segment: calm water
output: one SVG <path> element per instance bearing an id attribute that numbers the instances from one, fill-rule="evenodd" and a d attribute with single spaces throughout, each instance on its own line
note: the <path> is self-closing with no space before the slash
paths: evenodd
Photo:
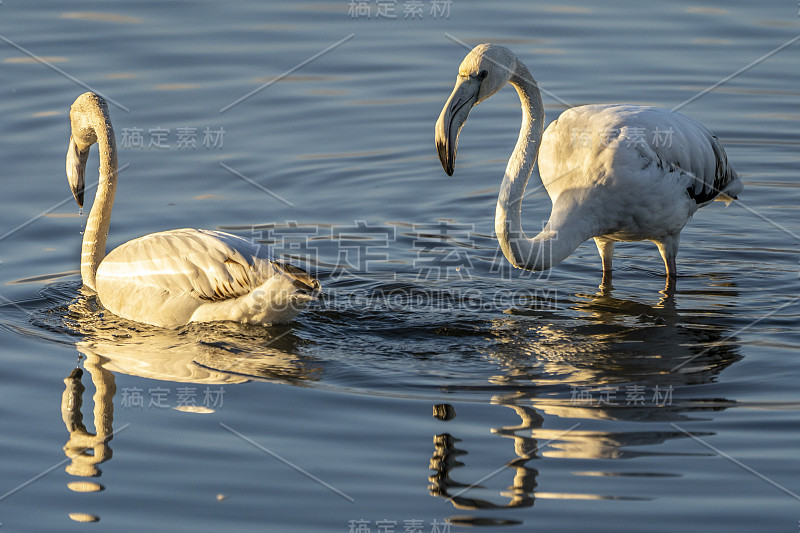
<path id="1" fill-rule="evenodd" d="M 0 420 L 2 424 L 0 516 L 3 531 L 452 531 L 474 526 L 511 531 L 796 531 L 800 520 L 799 263 L 798 189 L 800 44 L 791 44 L 697 98 L 698 94 L 800 35 L 796 2 L 726 2 L 724 8 L 689 2 L 544 4 L 501 2 L 341 2 L 1 3 L 0 8 L 0 146 L 4 191 L 0 223 Z M 519 103 L 513 90 L 505 90 L 473 112 L 460 140 L 458 174 L 447 179 L 435 154 L 432 129 L 468 47 L 489 40 L 514 48 L 545 90 L 548 122 L 571 104 L 617 101 L 676 106 L 717 133 L 746 185 L 739 204 L 704 208 L 683 232 L 676 294 L 665 296 L 662 261 L 652 243 L 618 245 L 613 290 L 599 290 L 600 260 L 591 241 L 566 261 L 543 276 L 510 271 L 492 237 L 495 194 L 519 127 Z M 81 292 L 76 271 L 83 223 L 64 177 L 68 106 L 88 86 L 108 96 L 123 165 L 109 242 L 112 246 L 146 233 L 178 227 L 220 228 L 264 242 L 320 276 L 324 297 L 290 326 L 266 328 L 222 324 L 167 331 L 114 319 Z M 531 232 L 549 215 L 547 195 L 536 191 L 525 200 L 524 215 Z M 87 168 L 97 169 L 96 149 Z"/>

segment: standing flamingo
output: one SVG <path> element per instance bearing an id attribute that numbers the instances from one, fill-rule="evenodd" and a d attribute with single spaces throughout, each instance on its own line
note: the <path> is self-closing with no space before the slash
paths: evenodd
<path id="1" fill-rule="evenodd" d="M 447 175 L 453 174 L 459 134 L 473 106 L 490 97 L 509 82 L 516 89 L 521 101 L 523 118 L 518 140 L 507 166 L 496 206 L 495 231 L 504 255 L 514 267 L 532 270 L 546 270 L 563 261 L 584 241 L 594 238 L 601 257 L 604 277 L 611 275 L 614 242 L 648 240 L 656 244 L 664 261 L 668 280 L 677 277 L 676 260 L 681 230 L 697 210 L 715 200 L 730 202 L 743 190 L 743 184 L 730 164 L 718 139 L 699 123 L 677 112 L 647 106 L 616 104 L 578 106 L 566 110 L 544 131 L 544 107 L 538 86 L 525 65 L 507 48 L 493 44 L 482 44 L 475 47 L 460 64 L 456 85 L 439 116 L 435 129 L 438 154 Z M 540 177 L 554 205 L 546 227 L 533 238 L 527 237 L 521 228 L 521 200 L 538 155 Z"/>

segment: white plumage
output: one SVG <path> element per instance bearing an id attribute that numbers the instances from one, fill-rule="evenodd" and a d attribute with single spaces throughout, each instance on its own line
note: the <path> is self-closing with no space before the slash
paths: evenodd
<path id="1" fill-rule="evenodd" d="M 96 142 L 100 149 L 100 181 L 84 234 L 82 246 L 81 274 L 85 286 L 95 291 L 103 306 L 118 316 L 158 326 L 174 327 L 193 322 L 228 321 L 256 324 L 284 323 L 294 318 L 319 290 L 319 282 L 299 268 L 273 260 L 266 248 L 242 238 L 224 232 L 193 229 L 181 229 L 150 234 L 120 245 L 106 256 L 105 248 L 117 179 L 116 145 L 106 102 L 95 93 L 86 93 L 77 98 L 70 111 L 72 132 L 66 166 L 68 180 L 78 204 L 83 205 L 85 167 L 90 146 Z"/>
<path id="2" fill-rule="evenodd" d="M 539 89 L 525 65 L 508 48 L 484 43 L 474 48 L 461 64 L 457 83 L 436 124 L 436 142 L 440 159 L 447 173 L 452 176 L 459 133 L 472 107 L 510 83 L 516 88 L 522 102 L 523 120 L 517 145 L 509 161 L 501 186 L 496 211 L 495 228 L 503 253 L 514 266 L 534 270 L 548 269 L 564 260 L 584 241 L 594 237 L 602 258 L 604 275 L 610 274 L 614 241 L 652 240 L 660 249 L 669 278 L 676 277 L 675 260 L 682 228 L 695 212 L 712 201 L 736 199 L 743 187 L 717 138 L 699 123 L 679 113 L 652 107 L 619 104 L 582 106 L 568 109 L 543 132 L 544 110 Z M 537 158 L 542 181 L 554 206 L 547 225 L 536 237 L 528 238 L 521 229 L 521 203 L 526 185 Z"/>

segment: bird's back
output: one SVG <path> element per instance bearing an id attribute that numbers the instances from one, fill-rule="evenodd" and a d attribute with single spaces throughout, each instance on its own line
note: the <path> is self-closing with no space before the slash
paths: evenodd
<path id="1" fill-rule="evenodd" d="M 669 174 L 683 177 L 680 185 L 697 205 L 703 205 L 713 200 L 723 192 L 734 199 L 742 188 L 741 181 L 731 165 L 720 142 L 700 123 L 680 113 L 655 107 L 634 105 L 608 104 L 579 106 L 567 110 L 545 130 L 539 155 L 539 167 L 543 182 L 552 197 L 563 189 L 601 186 L 645 188 L 647 183 L 624 183 L 619 180 L 650 180 L 654 182 Z"/>
<path id="2" fill-rule="evenodd" d="M 544 133 L 538 159 L 541 179 L 553 202 L 550 224 L 554 231 L 580 220 L 585 232 L 592 235 L 604 235 L 617 240 L 661 239 L 668 235 L 677 235 L 697 209 L 716 199 L 735 198 L 742 188 L 741 182 L 730 164 L 718 139 L 699 123 L 679 113 L 658 108 L 633 105 L 589 105 L 567 109 Z"/>
<path id="3" fill-rule="evenodd" d="M 180 229 L 146 235 L 123 244 L 112 251 L 104 259 L 97 270 L 96 289 L 100 300 L 105 307 L 119 316 L 160 326 L 176 326 L 195 320 L 234 320 L 259 323 L 263 320 L 248 319 L 249 307 L 260 303 L 252 297 L 255 292 L 266 287 L 284 291 L 288 294 L 314 292 L 319 284 L 302 270 L 275 262 L 266 248 L 242 238 L 222 232 L 191 229 Z M 254 308 L 253 313 L 259 314 L 259 310 Z"/>

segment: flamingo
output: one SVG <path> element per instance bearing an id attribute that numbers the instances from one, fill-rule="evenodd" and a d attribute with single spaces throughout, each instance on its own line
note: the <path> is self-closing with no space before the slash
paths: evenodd
<path id="1" fill-rule="evenodd" d="M 66 173 L 71 190 L 79 206 L 83 207 L 86 163 L 91 145 L 97 142 L 100 153 L 99 183 L 83 236 L 80 271 L 84 287 L 95 292 L 103 307 L 120 317 L 157 326 L 174 328 L 192 322 L 231 321 L 266 325 L 291 321 L 318 292 L 319 282 L 300 268 L 273 260 L 266 248 L 245 239 L 225 232 L 197 229 L 179 229 L 149 234 L 122 244 L 106 255 L 105 250 L 118 175 L 116 143 L 107 104 L 99 95 L 88 91 L 77 98 L 70 109 L 71 134 L 66 160 Z"/>
<path id="2" fill-rule="evenodd" d="M 698 122 L 677 112 L 648 106 L 624 104 L 585 105 L 566 110 L 544 130 L 544 108 L 539 88 L 525 64 L 509 49 L 495 44 L 482 44 L 473 48 L 460 65 L 456 84 L 436 123 L 435 137 L 439 158 L 447 175 L 453 175 L 459 134 L 472 108 L 510 83 L 517 91 L 521 102 L 523 118 L 518 140 L 509 161 L 501 184 L 496 208 L 495 231 L 504 255 L 514 267 L 537 271 L 549 269 L 563 261 L 582 243 L 592 237 L 600 253 L 604 280 L 611 278 L 614 242 L 648 240 L 656 244 L 664 261 L 668 283 L 677 277 L 676 262 L 681 230 L 697 210 L 716 200 L 732 202 L 743 189 L 743 184 L 730 164 L 719 140 Z M 552 202 L 552 210 L 545 228 L 533 238 L 526 237 L 521 225 L 521 200 L 537 158 L 542 182 Z"/>

